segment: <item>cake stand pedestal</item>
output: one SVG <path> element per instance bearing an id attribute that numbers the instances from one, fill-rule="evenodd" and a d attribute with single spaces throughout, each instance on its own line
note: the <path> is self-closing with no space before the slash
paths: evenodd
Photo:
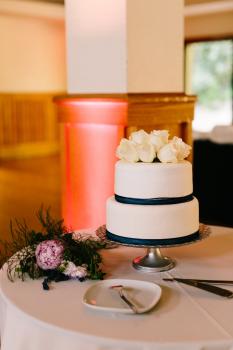
<path id="1" fill-rule="evenodd" d="M 153 247 L 149 247 L 151 248 L 147 248 L 147 254 L 144 256 L 137 257 L 133 260 L 133 264 L 132 262 L 134 268 L 143 272 L 159 272 L 168 270 L 172 269 L 175 265 L 175 261 L 169 257 L 163 256 L 159 248 Z"/>
<path id="2" fill-rule="evenodd" d="M 211 232 L 210 227 L 200 223 L 199 230 L 199 236 L 191 241 L 181 243 L 167 244 L 155 245 L 157 246 L 139 245 L 122 243 L 106 239 L 106 229 L 105 225 L 100 227 L 96 232 L 99 237 L 104 238 L 111 244 L 114 245 L 111 247 L 116 247 L 116 245 L 120 245 L 134 247 L 146 248 L 147 250 L 146 255 L 134 258 L 132 263 L 134 268 L 140 271 L 145 272 L 159 272 L 166 271 L 172 269 L 175 265 L 175 260 L 167 256 L 163 256 L 160 250 L 162 248 L 167 248 L 187 245 L 195 243 L 200 241 L 208 237 Z"/>

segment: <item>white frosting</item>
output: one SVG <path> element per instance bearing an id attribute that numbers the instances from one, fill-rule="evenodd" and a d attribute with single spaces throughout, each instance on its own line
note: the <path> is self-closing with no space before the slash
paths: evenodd
<path id="1" fill-rule="evenodd" d="M 115 194 L 126 197 L 135 198 L 140 198 L 144 199 L 148 198 L 175 197 L 182 197 L 190 194 L 193 192 L 192 173 L 192 166 L 190 162 L 186 161 L 182 161 L 174 164 L 172 163 L 161 163 L 157 162 L 153 163 L 144 163 L 140 162 L 136 163 L 132 163 L 122 160 L 116 162 L 115 169 Z"/>
<path id="2" fill-rule="evenodd" d="M 199 230 L 199 209 L 198 202 L 196 198 L 188 202 L 178 204 L 166 205 L 139 205 L 123 204 L 116 201 L 113 196 L 107 200 L 107 222 L 106 227 L 109 232 L 123 237 L 145 239 L 158 239 L 175 238 L 189 235 Z"/>

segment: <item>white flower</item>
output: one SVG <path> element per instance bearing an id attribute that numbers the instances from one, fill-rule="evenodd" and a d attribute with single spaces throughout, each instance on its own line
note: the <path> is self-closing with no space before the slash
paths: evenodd
<path id="1" fill-rule="evenodd" d="M 92 240 L 93 241 L 99 241 L 100 239 L 96 234 L 96 233 L 92 231 L 87 229 L 86 231 L 85 229 L 83 230 L 74 231 L 72 235 L 73 240 L 80 241 Z"/>
<path id="2" fill-rule="evenodd" d="M 183 142 L 181 138 L 175 136 L 172 140 L 169 141 L 169 143 L 162 147 L 157 154 L 158 159 L 163 163 L 176 163 L 183 160 L 189 155 L 191 148 L 192 147 Z"/>
<path id="3" fill-rule="evenodd" d="M 141 130 L 131 133 L 130 138 L 129 136 L 129 140 L 137 144 L 143 144 L 149 142 L 149 137 L 148 133 L 147 133 L 143 130 L 141 128 Z"/>
<path id="4" fill-rule="evenodd" d="M 168 143 L 169 132 L 166 130 L 154 130 L 150 133 L 149 137 L 150 143 L 153 144 L 156 154 L 159 150 L 159 149 Z"/>
<path id="5" fill-rule="evenodd" d="M 153 162 L 156 156 L 155 150 L 152 144 L 148 143 L 143 143 L 145 144 L 137 145 L 137 149 L 139 157 L 139 158 L 142 162 L 146 162 L 149 163 Z"/>
<path id="6" fill-rule="evenodd" d="M 143 130 L 139 130 L 131 134 L 129 140 L 125 138 L 122 139 L 119 146 L 117 147 L 116 154 L 118 158 L 131 162 L 136 162 L 140 161 L 149 163 L 154 161 L 156 157 L 163 163 L 176 163 L 183 160 L 189 155 L 191 148 L 190 146 L 183 142 L 181 138 L 175 136 L 172 140 L 169 140 L 169 134 L 168 130 L 154 130 L 149 134 Z"/>
<path id="7" fill-rule="evenodd" d="M 177 151 L 177 160 L 180 161 L 184 160 L 190 153 L 191 147 L 184 142 L 183 142 L 181 138 L 175 136 L 171 141 L 172 145 L 173 144 Z"/>
<path id="8" fill-rule="evenodd" d="M 73 262 L 69 261 L 63 261 L 60 266 L 59 268 L 62 272 L 63 274 L 68 276 L 72 278 L 77 278 L 81 279 L 86 277 L 87 275 L 87 266 L 84 264 L 80 266 L 76 266 Z"/>
<path id="9" fill-rule="evenodd" d="M 139 157 L 137 152 L 136 145 L 131 141 L 127 139 L 123 138 L 121 141 L 119 146 L 117 147 L 116 154 L 118 158 L 131 162 L 137 162 L 139 161 Z"/>
<path id="10" fill-rule="evenodd" d="M 177 163 L 178 159 L 177 158 L 178 151 L 177 150 L 173 144 L 174 143 L 170 142 L 169 143 L 165 145 L 158 151 L 157 156 L 159 160 L 163 163 Z"/>

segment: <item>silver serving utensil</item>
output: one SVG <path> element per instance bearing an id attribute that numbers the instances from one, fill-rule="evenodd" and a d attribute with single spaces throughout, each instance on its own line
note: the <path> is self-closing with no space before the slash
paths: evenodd
<path id="1" fill-rule="evenodd" d="M 207 283 L 212 284 L 220 284 L 229 285 L 233 285 L 233 280 L 220 280 L 208 279 L 204 279 L 188 278 L 179 278 L 179 280 L 190 281 L 195 281 Z M 166 280 L 170 280 L 168 279 L 163 279 Z"/>
<path id="2" fill-rule="evenodd" d="M 189 280 L 178 278 L 165 278 L 162 280 L 169 281 L 175 281 L 179 282 L 195 287 L 209 292 L 223 297 L 232 298 L 233 296 L 233 292 L 229 290 L 218 287 L 211 284 L 201 282 L 194 280 Z"/>
<path id="3" fill-rule="evenodd" d="M 122 285 L 112 285 L 114 286 L 110 286 L 110 288 L 116 290 L 119 294 L 119 295 L 124 302 L 131 308 L 133 312 L 137 314 L 138 312 L 139 314 L 139 312 L 135 304 L 133 303 L 125 296 L 124 291 L 124 286 Z"/>

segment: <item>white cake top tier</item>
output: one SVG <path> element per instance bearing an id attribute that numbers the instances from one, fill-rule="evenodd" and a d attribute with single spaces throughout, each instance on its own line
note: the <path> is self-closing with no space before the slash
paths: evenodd
<path id="1" fill-rule="evenodd" d="M 141 162 L 133 163 L 123 160 L 116 161 L 115 170 L 115 194 L 125 197 L 146 199 L 153 198 L 173 198 L 186 196 L 192 194 L 193 190 L 192 170 L 192 166 L 190 162 L 184 160 L 177 163 L 162 163 L 158 162 L 150 163 L 145 163 Z"/>

